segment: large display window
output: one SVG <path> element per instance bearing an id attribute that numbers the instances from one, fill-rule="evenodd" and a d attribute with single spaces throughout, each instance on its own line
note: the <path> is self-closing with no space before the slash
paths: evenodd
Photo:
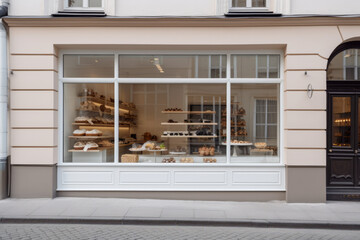
<path id="1" fill-rule="evenodd" d="M 62 108 L 62 151 L 61 158 L 64 164 L 125 164 L 142 165 L 150 164 L 165 165 L 176 164 L 211 165 L 253 163 L 260 164 L 279 163 L 281 154 L 280 136 L 281 104 L 280 55 L 272 54 L 263 55 L 249 54 L 201 54 L 197 55 L 175 54 L 144 55 L 116 54 L 63 54 L 63 62 L 62 85 L 60 89 Z M 257 79 L 256 83 L 251 83 L 251 79 Z"/>

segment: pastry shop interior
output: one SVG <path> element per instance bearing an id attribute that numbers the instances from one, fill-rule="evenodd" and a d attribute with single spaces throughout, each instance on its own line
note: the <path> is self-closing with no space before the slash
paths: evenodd
<path id="1" fill-rule="evenodd" d="M 120 83 L 118 87 L 118 96 L 115 95 L 114 83 L 64 83 L 63 112 L 63 126 L 64 162 L 81 163 L 157 163 L 162 164 L 181 163 L 186 164 L 249 163 L 268 163 L 279 162 L 279 84 L 257 84 L 231 83 L 230 107 L 227 107 L 227 85 L 222 83 L 197 84 L 199 83 L 180 84 Z M 118 147 L 118 156 L 115 160 L 114 147 Z M 113 118 L 118 110 L 118 122 Z M 118 146 L 115 146 L 115 138 L 118 134 Z M 231 142 L 227 149 L 227 141 Z"/>

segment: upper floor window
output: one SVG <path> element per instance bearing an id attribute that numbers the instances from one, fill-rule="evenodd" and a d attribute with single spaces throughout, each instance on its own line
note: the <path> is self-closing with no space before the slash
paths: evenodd
<path id="1" fill-rule="evenodd" d="M 231 0 L 231 6 L 230 10 L 239 11 L 244 11 L 248 10 L 253 11 L 262 11 L 267 10 L 268 6 L 267 1 L 269 0 Z"/>
<path id="2" fill-rule="evenodd" d="M 103 0 L 65 0 L 65 6 L 66 8 L 77 9 L 77 8 L 80 9 L 88 8 L 93 9 L 102 9 L 103 7 Z"/>

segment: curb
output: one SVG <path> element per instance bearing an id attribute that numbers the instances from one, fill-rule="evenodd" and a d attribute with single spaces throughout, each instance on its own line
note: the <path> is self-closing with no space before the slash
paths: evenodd
<path id="1" fill-rule="evenodd" d="M 0 224 L 73 224 L 91 224 L 114 225 L 138 225 L 177 226 L 201 226 L 224 227 L 247 227 L 270 228 L 294 228 L 317 229 L 326 229 L 349 230 L 360 230 L 360 223 L 351 223 L 329 222 L 315 222 L 285 221 L 261 220 L 244 220 L 230 221 L 192 220 L 171 220 L 163 219 L 165 220 L 153 219 L 117 219 L 71 218 L 10 218 L 4 217 L 0 219 Z"/>

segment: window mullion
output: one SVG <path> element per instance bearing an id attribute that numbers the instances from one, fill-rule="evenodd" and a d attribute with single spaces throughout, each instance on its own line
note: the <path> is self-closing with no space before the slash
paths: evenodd
<path id="1" fill-rule="evenodd" d="M 114 148 L 114 163 L 119 163 L 119 83 L 118 79 L 119 67 L 119 55 L 115 53 L 114 58 L 115 56 L 114 63 L 114 75 L 115 79 L 114 84 L 115 84 L 114 89 L 114 95 L 115 93 L 114 100 Z"/>
<path id="2" fill-rule="evenodd" d="M 252 6 L 252 0 L 246 0 L 246 7 L 247 7 L 251 8 Z"/>

